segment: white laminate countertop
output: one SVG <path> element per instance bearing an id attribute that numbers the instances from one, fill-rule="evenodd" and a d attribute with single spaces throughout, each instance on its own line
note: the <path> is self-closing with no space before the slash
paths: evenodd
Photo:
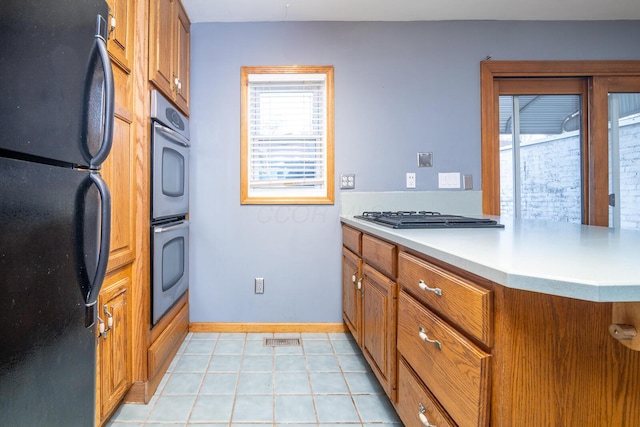
<path id="1" fill-rule="evenodd" d="M 622 230 L 599 227 L 553 222 L 496 218 L 506 228 L 466 229 L 413 229 L 397 230 L 356 219 L 350 215 L 341 215 L 341 221 L 368 233 L 422 253 L 490 280 L 506 287 L 597 302 L 611 302 L 640 301 L 640 231 Z"/>

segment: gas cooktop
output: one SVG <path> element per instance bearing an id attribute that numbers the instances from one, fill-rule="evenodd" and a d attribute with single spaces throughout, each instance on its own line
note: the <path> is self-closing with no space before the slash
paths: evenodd
<path id="1" fill-rule="evenodd" d="M 395 212 L 363 212 L 362 215 L 356 215 L 355 218 L 398 229 L 439 228 L 504 228 L 504 225 L 498 223 L 494 220 L 485 218 L 476 218 L 454 215 L 439 214 L 439 212 L 423 211 L 397 211 Z"/>

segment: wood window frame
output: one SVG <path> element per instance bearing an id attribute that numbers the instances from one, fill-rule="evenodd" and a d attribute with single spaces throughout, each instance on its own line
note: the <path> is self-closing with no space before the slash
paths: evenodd
<path id="1" fill-rule="evenodd" d="M 587 96 L 583 102 L 583 154 L 582 168 L 583 172 L 583 223 L 604 226 L 608 225 L 608 167 L 600 167 L 596 165 L 608 165 L 608 115 L 606 107 L 608 93 L 612 84 L 622 77 L 640 77 L 640 61 L 501 61 L 487 60 L 480 63 L 482 189 L 482 207 L 485 214 L 500 215 L 499 123 L 499 103 L 498 98 L 501 93 L 501 79 L 543 79 L 576 78 L 585 79 L 587 86 Z"/>
<path id="2" fill-rule="evenodd" d="M 290 66 L 241 66 L 241 172 L 241 204 L 307 204 L 311 205 L 334 204 L 335 197 L 334 178 L 334 66 L 301 66 L 294 65 Z M 248 112 L 249 100 L 249 78 L 250 74 L 324 74 L 326 78 L 326 158 L 326 195 L 317 197 L 291 196 L 256 197 L 249 195 L 249 179 L 248 174 L 249 152 Z"/>

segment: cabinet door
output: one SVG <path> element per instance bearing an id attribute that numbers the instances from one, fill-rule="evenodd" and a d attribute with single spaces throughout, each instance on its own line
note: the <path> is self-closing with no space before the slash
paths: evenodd
<path id="1" fill-rule="evenodd" d="M 115 409 L 132 384 L 132 350 L 130 337 L 131 333 L 131 305 L 130 301 L 131 283 L 131 267 L 126 267 L 110 275 L 105 281 L 105 287 L 101 293 L 98 304 L 98 315 L 105 323 L 106 333 L 98 338 L 98 356 L 100 416 L 102 421 Z M 108 327 L 109 317 L 112 317 L 112 325 Z"/>
<path id="2" fill-rule="evenodd" d="M 108 45 L 108 49 L 112 59 L 115 63 L 129 72 L 131 70 L 133 59 L 133 19 L 134 15 L 133 4 L 133 0 L 107 0 L 111 16 L 114 21 L 110 19 L 108 23 L 110 30 Z M 111 27 L 113 22 L 115 22 L 115 26 Z"/>
<path id="3" fill-rule="evenodd" d="M 347 249 L 343 247 L 342 256 L 342 292 L 343 318 L 353 336 L 358 344 L 361 345 L 361 293 L 359 289 L 361 286 L 361 268 L 362 262 L 360 258 Z"/>
<path id="4" fill-rule="evenodd" d="M 149 28 L 149 78 L 162 93 L 170 99 L 174 98 L 172 91 L 172 81 L 175 73 L 174 68 L 174 26 L 173 9 L 175 0 L 151 0 L 150 5 Z"/>
<path id="5" fill-rule="evenodd" d="M 177 106 L 187 115 L 189 114 L 190 74 L 190 22 L 182 3 L 178 1 L 176 5 L 177 18 L 175 22 L 176 27 L 175 32 L 175 51 L 174 55 L 175 61 L 175 72 L 178 79 L 179 83 L 175 89 L 175 98 Z"/>
<path id="6" fill-rule="evenodd" d="M 392 401 L 395 399 L 394 392 L 396 385 L 396 320 L 397 310 L 396 306 L 397 290 L 397 284 L 366 264 L 363 269 L 362 306 L 362 349 L 365 357 L 371 366 L 375 374 Z"/>
<path id="7" fill-rule="evenodd" d="M 135 168 L 135 140 L 132 113 L 119 106 L 117 106 L 114 121 L 113 143 L 111 153 L 103 165 L 101 173 L 109 187 L 112 198 L 112 211 L 110 253 L 108 271 L 112 271 L 134 260 L 135 256 L 135 217 L 136 213 L 135 204 L 136 189 Z"/>

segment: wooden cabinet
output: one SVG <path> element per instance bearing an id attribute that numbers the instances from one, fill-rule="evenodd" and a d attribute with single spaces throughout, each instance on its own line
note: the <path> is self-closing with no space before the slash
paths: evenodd
<path id="1" fill-rule="evenodd" d="M 343 318 L 380 383 L 391 400 L 395 400 L 396 380 L 396 339 L 397 285 L 395 281 L 396 269 L 396 246 L 360 232 L 352 228 L 343 226 L 343 248 L 342 252 Z M 358 251 L 357 255 L 351 251 Z M 362 252 L 362 259 L 358 256 Z"/>
<path id="2" fill-rule="evenodd" d="M 100 423 L 113 412 L 131 386 L 132 382 L 132 337 L 132 314 L 131 310 L 132 272 L 129 265 L 110 274 L 106 279 L 98 300 L 98 321 L 105 331 L 97 337 L 97 367 L 98 375 L 97 386 L 98 404 L 96 412 Z"/>
<path id="3" fill-rule="evenodd" d="M 361 326 L 362 320 L 362 299 L 361 295 L 362 285 L 362 260 L 348 249 L 343 246 L 342 255 L 342 300 L 343 318 L 345 323 L 358 344 L 362 344 Z"/>
<path id="4" fill-rule="evenodd" d="M 361 349 L 381 384 L 388 393 L 404 425 L 419 427 L 427 425 L 448 426 L 617 426 L 634 427 L 640 424 L 640 352 L 628 348 L 611 337 L 608 330 L 615 308 L 612 303 L 597 303 L 504 287 L 462 269 L 348 226 L 343 226 L 343 260 L 361 259 L 351 250 L 359 250 L 362 261 L 362 284 L 359 332 Z M 397 308 L 389 302 L 397 295 Z M 347 272 L 355 263 L 343 271 L 343 283 Z M 343 294 L 343 304 L 351 302 Z M 393 400 L 395 382 L 397 399 Z"/>
<path id="5" fill-rule="evenodd" d="M 443 409 L 435 398 L 424 386 L 421 381 L 408 365 L 404 359 L 400 358 L 398 365 L 398 397 L 396 405 L 397 412 L 406 427 L 423 427 L 427 426 L 450 427 L 454 427 L 455 424 Z"/>
<path id="6" fill-rule="evenodd" d="M 97 338 L 96 423 L 101 426 L 115 410 L 133 383 L 132 368 L 132 322 L 133 264 L 136 259 L 136 198 L 137 178 L 135 166 L 136 150 L 136 137 L 133 88 L 135 83 L 134 64 L 134 25 L 135 5 L 134 0 L 107 0 L 113 20 L 107 45 L 112 63 L 115 88 L 113 145 L 109 156 L 102 166 L 101 173 L 109 187 L 112 199 L 110 252 L 106 275 L 98 301 L 98 315 L 107 332 Z M 108 326 L 110 320 L 113 326 Z"/>
<path id="7" fill-rule="evenodd" d="M 405 360 L 458 425 L 471 426 L 483 426 L 488 424 L 489 406 L 490 355 L 484 352 L 402 290 L 400 294 L 398 320 L 398 350 Z"/>
<path id="8" fill-rule="evenodd" d="M 399 407 L 405 407 L 415 400 L 425 398 L 415 394 L 421 387 L 428 390 L 428 396 L 436 400 L 435 408 L 441 408 L 457 425 L 470 426 L 487 426 L 489 422 L 491 396 L 490 392 L 491 354 L 488 347 L 493 341 L 493 293 L 488 289 L 409 253 L 402 251 L 398 257 L 398 280 L 401 288 L 398 306 L 398 353 L 413 376 L 419 380 L 419 388 L 405 388 L 398 403 Z M 439 418 L 438 411 L 433 410 L 431 416 Z M 477 345 L 474 341 L 484 344 L 484 349 Z"/>
<path id="9" fill-rule="evenodd" d="M 395 281 L 388 278 L 365 263 L 363 271 L 362 292 L 362 342 L 361 347 L 364 355 L 384 390 L 393 400 L 395 396 L 396 380 L 396 313 L 397 285 Z"/>
<path id="10" fill-rule="evenodd" d="M 189 116 L 190 64 L 190 22 L 182 3 L 178 0 L 150 0 L 149 43 L 149 79 L 164 95 L 175 103 L 185 114 Z"/>
<path id="11" fill-rule="evenodd" d="M 451 323 L 471 334 L 487 345 L 491 345 L 493 333 L 493 318 L 492 314 L 493 300 L 493 293 L 489 290 L 408 253 L 401 251 L 398 257 L 399 273 L 398 280 L 406 290 L 420 302 Z"/>

